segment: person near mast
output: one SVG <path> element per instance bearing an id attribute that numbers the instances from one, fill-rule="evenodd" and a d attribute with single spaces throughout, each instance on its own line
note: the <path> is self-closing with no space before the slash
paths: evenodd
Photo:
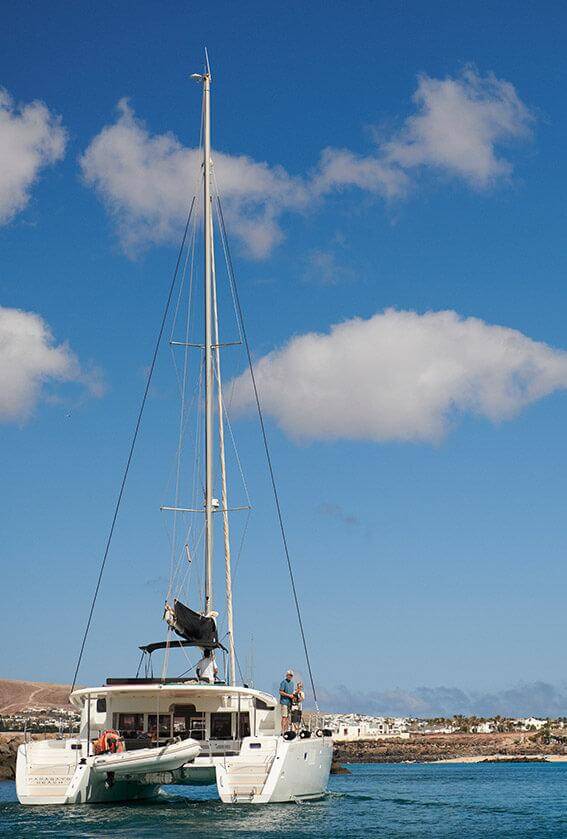
<path id="1" fill-rule="evenodd" d="M 279 692 L 280 698 L 281 730 L 282 734 L 286 732 L 289 728 L 290 722 L 290 711 L 295 689 L 293 679 L 293 671 L 289 668 L 284 679 L 280 684 Z"/>
<path id="2" fill-rule="evenodd" d="M 203 656 L 197 664 L 196 669 L 197 678 L 201 681 L 206 682 L 210 684 L 214 684 L 218 673 L 218 668 L 215 662 L 212 650 L 208 649 L 203 649 Z"/>

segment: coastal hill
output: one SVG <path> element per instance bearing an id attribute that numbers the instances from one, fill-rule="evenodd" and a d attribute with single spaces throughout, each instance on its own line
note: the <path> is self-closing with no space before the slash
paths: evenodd
<path id="1" fill-rule="evenodd" d="M 0 715 L 8 715 L 34 708 L 50 709 L 71 707 L 69 701 L 70 686 L 34 681 L 0 679 Z"/>

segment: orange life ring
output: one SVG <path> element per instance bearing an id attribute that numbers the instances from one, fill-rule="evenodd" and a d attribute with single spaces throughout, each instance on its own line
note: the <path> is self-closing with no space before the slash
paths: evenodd
<path id="1" fill-rule="evenodd" d="M 108 729 L 101 734 L 98 741 L 101 752 L 120 753 L 125 750 L 124 741 L 120 734 L 116 730 Z"/>

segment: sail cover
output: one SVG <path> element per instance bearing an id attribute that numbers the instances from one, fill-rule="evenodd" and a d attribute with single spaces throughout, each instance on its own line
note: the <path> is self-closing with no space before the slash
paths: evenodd
<path id="1" fill-rule="evenodd" d="M 192 644 L 207 649 L 214 649 L 222 646 L 218 640 L 216 623 L 213 617 L 206 617 L 189 608 L 179 600 L 175 599 L 173 610 L 167 608 L 165 617 L 168 623 L 177 634 Z"/>

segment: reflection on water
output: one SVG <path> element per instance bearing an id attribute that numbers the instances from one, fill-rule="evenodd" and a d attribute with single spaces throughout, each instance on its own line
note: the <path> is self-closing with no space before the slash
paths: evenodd
<path id="1" fill-rule="evenodd" d="M 352 767 L 353 775 L 332 777 L 329 794 L 323 801 L 300 804 L 258 806 L 248 805 L 225 806 L 218 801 L 212 788 L 166 788 L 157 801 L 123 805 L 72 807 L 22 807 L 16 803 L 14 783 L 0 782 L 0 836 L 35 837 L 118 839 L 129 836 L 133 839 L 183 837 L 224 839 L 228 837 L 269 837 L 333 839 L 344 836 L 372 838 L 377 837 L 488 837 L 500 839 L 523 836 L 567 837 L 567 764 L 412 765 L 364 765 Z"/>

